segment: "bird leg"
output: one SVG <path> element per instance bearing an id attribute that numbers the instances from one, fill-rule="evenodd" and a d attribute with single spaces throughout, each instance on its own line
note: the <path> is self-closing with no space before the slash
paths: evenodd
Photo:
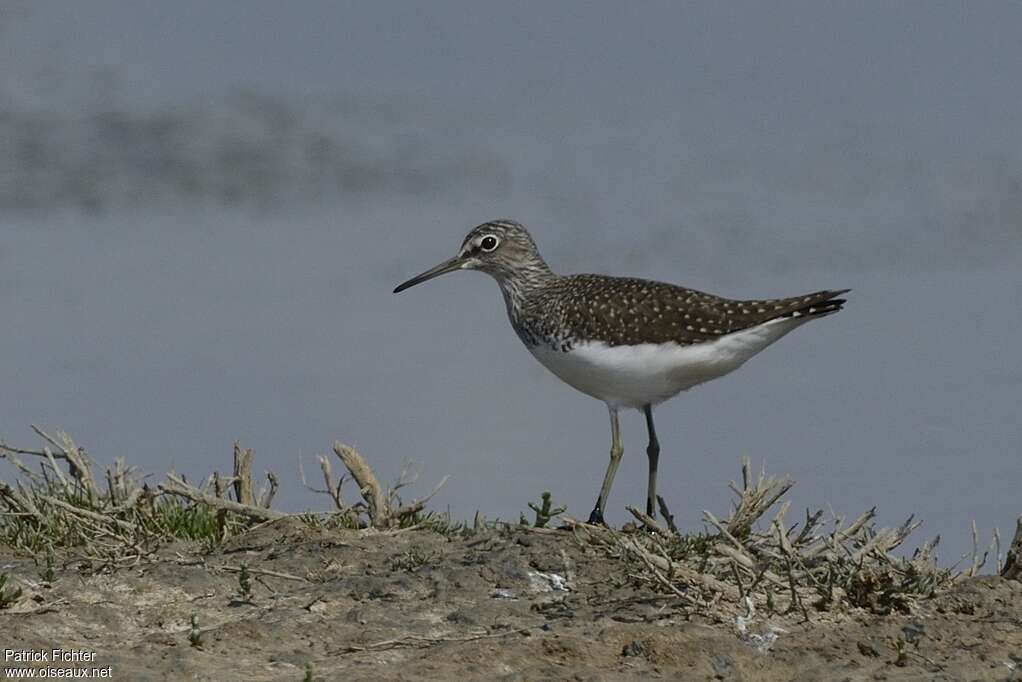
<path id="1" fill-rule="evenodd" d="M 612 443 L 610 453 L 610 459 L 596 504 L 589 518 L 589 524 L 605 525 L 603 514 L 612 484 L 623 453 L 623 446 L 621 442 L 618 416 L 618 412 L 616 408 L 609 407 L 612 435 Z"/>
<path id="2" fill-rule="evenodd" d="M 646 451 L 649 463 L 646 514 L 652 518 L 656 518 L 656 480 L 658 461 L 660 452 L 660 448 L 655 430 L 651 405 L 646 405 L 644 409 L 649 437 L 649 443 Z"/>

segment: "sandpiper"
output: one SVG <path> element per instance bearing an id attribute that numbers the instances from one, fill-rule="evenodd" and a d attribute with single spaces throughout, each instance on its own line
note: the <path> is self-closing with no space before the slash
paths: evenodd
<path id="1" fill-rule="evenodd" d="M 533 356 L 556 376 L 579 391 L 605 402 L 609 411 L 612 437 L 610 460 L 589 522 L 603 524 L 607 500 L 623 451 L 618 418 L 620 408 L 633 408 L 644 412 L 648 433 L 648 479 L 646 513 L 655 518 L 657 468 L 660 449 L 653 421 L 653 408 L 682 391 L 729 373 L 792 330 L 808 321 L 839 311 L 846 301 L 838 297 L 849 289 L 820 291 L 790 298 L 751 300 L 733 300 L 670 284 L 640 279 L 587 274 L 560 276 L 547 266 L 529 232 L 514 220 L 494 220 L 478 226 L 466 236 L 457 255 L 397 286 L 395 293 L 454 270 L 480 270 L 492 276 L 501 288 L 511 325 Z"/>

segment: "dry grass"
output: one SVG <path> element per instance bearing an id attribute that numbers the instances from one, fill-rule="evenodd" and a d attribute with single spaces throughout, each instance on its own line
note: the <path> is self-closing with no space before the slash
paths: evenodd
<path id="1" fill-rule="evenodd" d="M 0 543 L 34 554 L 51 556 L 55 548 L 68 550 L 72 556 L 98 566 L 113 567 L 134 564 L 153 553 L 161 543 L 174 539 L 195 540 L 214 545 L 248 527 L 248 507 L 240 504 L 240 512 L 231 510 L 233 503 L 223 491 L 219 474 L 215 474 L 202 486 L 196 487 L 174 474 L 167 474 L 168 483 L 151 488 L 133 468 L 128 468 L 120 458 L 107 470 L 100 483 L 95 474 L 95 463 L 66 433 L 58 432 L 54 437 L 37 427 L 33 427 L 44 443 L 38 451 L 0 444 L 0 456 L 11 462 L 20 474 L 13 484 L 0 480 Z M 273 494 L 264 491 L 263 499 L 269 504 Z M 25 462 L 33 460 L 39 467 L 31 467 Z M 275 490 L 275 482 L 267 490 Z"/>
<path id="2" fill-rule="evenodd" d="M 908 612 L 914 603 L 979 572 L 990 554 L 975 547 L 963 570 L 938 567 L 933 554 L 938 539 L 927 542 L 906 557 L 896 553 L 919 523 L 910 518 L 897 528 L 877 528 L 873 508 L 848 521 L 836 517 L 825 522 L 822 509 L 794 522 L 786 521 L 790 504 L 782 499 L 794 482 L 761 475 L 753 479 L 747 459 L 743 464 L 741 484 L 731 483 L 734 500 L 724 519 L 705 511 L 706 531 L 695 535 L 679 533 L 664 499 L 658 499 L 666 526 L 629 507 L 640 525 L 618 531 L 564 518 L 578 541 L 621 563 L 622 574 L 641 586 L 676 598 L 690 609 L 711 614 L 723 608 L 793 615 L 807 621 L 817 613 L 861 608 L 877 613 Z M 13 484 L 0 480 L 0 543 L 52 562 L 54 549 L 96 568 L 116 569 L 147 559 L 165 542 L 177 539 L 200 541 L 211 551 L 229 538 L 254 527 L 287 516 L 298 516 L 310 524 L 389 533 L 421 529 L 452 535 L 470 535 L 492 525 L 477 515 L 474 525 L 453 523 L 448 515 L 425 511 L 425 504 L 448 479 L 444 478 L 428 496 L 404 504 L 399 492 L 417 478 L 407 466 L 395 484 L 385 490 L 364 458 L 351 447 L 336 442 L 333 451 L 347 471 L 336 479 L 327 457 L 319 457 L 323 488 L 310 487 L 301 471 L 302 483 L 329 498 L 333 510 L 324 514 L 289 515 L 271 507 L 278 481 L 272 472 L 258 493 L 251 475 L 253 452 L 235 443 L 231 476 L 214 471 L 206 480 L 194 484 L 171 471 L 161 483 L 149 487 L 135 469 L 118 460 L 98 478 L 94 461 L 65 433 L 50 434 L 33 426 L 43 443 L 36 451 L 0 444 L 0 457 L 12 462 L 19 474 Z M 998 544 L 994 552 L 996 568 L 1005 578 L 1022 576 L 1022 520 L 1002 562 Z M 564 509 L 553 506 L 548 492 L 539 504 L 531 503 L 537 532 L 558 532 L 544 527 Z M 430 559 L 409 554 L 394 570 L 411 570 Z M 348 504 L 341 488 L 353 481 L 360 500 Z"/>
<path id="3" fill-rule="evenodd" d="M 805 518 L 789 524 L 785 519 L 791 505 L 782 499 L 794 482 L 761 474 L 753 481 L 748 460 L 743 461 L 741 486 L 729 485 L 735 497 L 730 514 L 723 520 L 704 510 L 707 532 L 695 536 L 678 533 L 664 499 L 658 499 L 668 527 L 664 527 L 635 508 L 628 508 L 642 526 L 642 532 L 622 532 L 569 520 L 580 540 L 631 566 L 631 577 L 657 591 L 673 594 L 696 611 L 709 613 L 729 604 L 755 611 L 794 615 L 808 621 L 817 613 L 862 608 L 878 614 L 910 611 L 914 602 L 953 586 L 959 579 L 976 575 L 986 562 L 989 552 L 972 551 L 967 570 L 938 567 L 933 552 L 940 538 L 924 543 L 908 557 L 895 553 L 920 524 L 911 517 L 897 528 L 878 528 L 875 523 L 875 507 L 847 522 L 838 517 L 824 523 L 824 511 L 806 512 Z M 1005 575 L 1017 571 L 1017 549 L 1002 562 L 997 556 L 997 570 Z M 1012 546 L 1022 544 L 1022 520 Z"/>
<path id="4" fill-rule="evenodd" d="M 197 484 L 171 471 L 163 481 L 151 487 L 138 472 L 119 459 L 99 477 L 94 460 L 63 431 L 54 436 L 33 425 L 42 443 L 38 449 L 18 448 L 0 442 L 0 459 L 7 459 L 19 474 L 12 484 L 0 479 L 0 544 L 34 555 L 51 557 L 54 549 L 66 550 L 73 557 L 99 568 L 113 568 L 134 564 L 152 555 L 162 543 L 176 539 L 201 541 L 211 550 L 227 539 L 254 526 L 291 515 L 271 507 L 278 485 L 277 476 L 270 471 L 258 493 L 251 474 L 254 452 L 234 443 L 232 475 L 226 476 L 217 471 Z M 316 490 L 330 495 L 334 509 L 326 514 L 297 514 L 311 524 L 384 530 L 423 528 L 445 532 L 463 531 L 464 524 L 454 524 L 444 515 L 424 511 L 426 503 L 448 479 L 444 478 L 429 496 L 404 504 L 398 491 L 414 482 L 416 477 L 407 466 L 393 486 L 385 490 L 363 458 L 353 449 L 338 442 L 333 450 L 349 472 L 335 482 L 327 458 L 320 457 L 326 490 Z M 355 481 L 361 500 L 349 505 L 343 500 L 342 485 Z"/>

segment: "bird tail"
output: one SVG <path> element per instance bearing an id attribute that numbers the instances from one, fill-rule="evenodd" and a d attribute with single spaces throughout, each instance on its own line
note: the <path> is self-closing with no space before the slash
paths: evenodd
<path id="1" fill-rule="evenodd" d="M 787 312 L 783 317 L 822 317 L 842 310 L 846 300 L 840 296 L 852 290 L 849 289 L 842 290 L 824 291 L 806 298 L 805 304 Z"/>

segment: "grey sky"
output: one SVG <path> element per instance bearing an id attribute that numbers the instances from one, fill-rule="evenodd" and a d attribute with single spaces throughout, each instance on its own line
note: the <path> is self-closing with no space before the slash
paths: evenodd
<path id="1" fill-rule="evenodd" d="M 2 4 L 0 60 L 0 300 L 6 323 L 0 343 L 0 435 L 13 443 L 29 441 L 29 422 L 66 429 L 100 458 L 121 456 L 158 474 L 171 465 L 195 477 L 226 464 L 235 437 L 257 450 L 257 464 L 281 473 L 285 507 L 322 506 L 296 484 L 295 456 L 325 452 L 334 438 L 354 443 L 389 479 L 407 457 L 424 465 L 424 483 L 453 474 L 437 503 L 460 515 L 512 516 L 546 488 L 578 515 L 587 513 L 605 464 L 609 438 L 604 407 L 558 383 L 528 356 L 508 326 L 495 285 L 483 276 L 453 275 L 395 297 L 393 285 L 453 253 L 467 229 L 491 217 L 513 217 L 527 223 L 554 269 L 654 277 L 733 296 L 781 296 L 824 287 L 854 287 L 846 312 L 798 330 L 737 373 L 661 406 L 661 489 L 686 527 L 697 528 L 703 507 L 721 511 L 742 454 L 797 479 L 795 502 L 854 514 L 874 504 L 887 524 L 916 511 L 952 558 L 967 547 L 969 522 L 1008 530 L 1019 510 L 1022 371 L 1017 363 L 1022 229 L 1022 7 L 1009 3 L 787 5 L 566 3 L 40 3 Z M 645 495 L 642 418 L 624 417 L 625 461 L 611 500 L 611 520 Z"/>

